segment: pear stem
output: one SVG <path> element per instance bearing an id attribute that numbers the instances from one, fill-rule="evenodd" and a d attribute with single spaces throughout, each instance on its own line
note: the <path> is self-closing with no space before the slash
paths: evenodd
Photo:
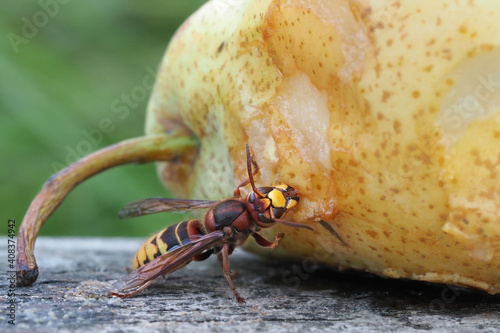
<path id="1" fill-rule="evenodd" d="M 127 140 L 99 150 L 75 162 L 52 176 L 44 185 L 41 190 L 31 203 L 25 215 L 19 230 L 18 238 L 17 269 L 17 286 L 28 286 L 34 283 L 38 276 L 38 267 L 33 252 L 36 239 L 41 229 L 54 210 L 59 206 L 74 187 L 83 181 L 103 171 L 116 166 L 132 163 L 145 163 L 155 161 L 169 161 L 184 155 L 198 147 L 199 143 L 197 139 L 192 136 L 187 136 L 183 133 L 175 133 L 140 137 Z"/>

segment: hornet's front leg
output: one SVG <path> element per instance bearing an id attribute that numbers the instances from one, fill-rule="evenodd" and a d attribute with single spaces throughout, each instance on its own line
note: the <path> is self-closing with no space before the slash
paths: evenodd
<path id="1" fill-rule="evenodd" d="M 278 247 L 281 240 L 284 236 L 284 233 L 281 232 L 276 235 L 274 242 L 271 242 L 264 238 L 264 237 L 257 233 L 253 233 L 252 235 L 256 241 L 259 246 L 266 248 L 274 248 Z"/>
<path id="2" fill-rule="evenodd" d="M 238 185 L 234 191 L 234 197 L 238 197 L 237 198 L 241 197 L 241 195 L 240 188 L 241 188 L 251 183 L 253 189 L 255 190 L 255 187 L 253 179 L 253 175 L 256 175 L 259 171 L 259 167 L 255 159 L 255 156 L 250 153 L 250 150 L 248 144 L 246 145 L 247 161 L 247 169 L 249 177 L 249 178 L 244 181 Z M 253 170 L 252 172 L 252 168 L 253 166 Z"/>

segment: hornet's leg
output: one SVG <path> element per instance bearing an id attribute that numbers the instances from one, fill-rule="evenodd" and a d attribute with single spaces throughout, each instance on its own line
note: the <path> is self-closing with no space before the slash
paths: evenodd
<path id="1" fill-rule="evenodd" d="M 231 275 L 229 269 L 229 243 L 228 245 L 227 243 L 223 245 L 222 254 L 222 259 L 223 271 L 224 275 L 226 278 L 232 291 L 234 296 L 239 304 L 244 304 L 245 300 L 240 296 L 234 284 L 231 279 Z"/>
<path id="2" fill-rule="evenodd" d="M 253 179 L 253 175 L 257 174 L 259 171 L 259 167 L 255 159 L 254 155 L 251 155 L 250 152 L 248 144 L 246 145 L 247 161 L 247 169 L 249 177 L 248 179 L 239 184 L 235 190 L 234 191 L 234 197 L 241 197 L 240 188 L 245 186 L 251 183 L 253 190 L 256 190 Z M 254 170 L 252 172 L 252 166 Z"/>
<path id="3" fill-rule="evenodd" d="M 245 186 L 249 184 L 250 182 L 250 180 L 248 179 L 244 181 L 237 186 L 233 193 L 235 198 L 239 198 L 241 197 L 241 193 L 240 188 Z"/>
<path id="4" fill-rule="evenodd" d="M 210 251 L 205 251 L 204 253 L 197 255 L 193 256 L 193 260 L 196 261 L 202 261 L 207 259 L 212 253 L 213 255 L 213 251 L 209 250 Z"/>
<path id="5" fill-rule="evenodd" d="M 257 233 L 252 233 L 252 235 L 256 241 L 259 246 L 266 248 L 274 248 L 278 247 L 281 240 L 284 236 L 284 233 L 281 232 L 276 235 L 274 242 L 271 242 L 264 238 L 264 237 Z"/>
<path id="6" fill-rule="evenodd" d="M 224 269 L 223 264 L 223 257 L 222 252 L 219 252 L 217 255 L 218 259 L 222 269 Z M 238 271 L 232 271 L 230 269 L 229 273 L 232 280 L 234 278 L 238 275 Z"/>

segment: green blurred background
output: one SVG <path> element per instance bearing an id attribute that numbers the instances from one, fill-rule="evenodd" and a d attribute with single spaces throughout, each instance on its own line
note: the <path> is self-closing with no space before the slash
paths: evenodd
<path id="1" fill-rule="evenodd" d="M 0 234 L 7 234 L 7 219 L 16 218 L 18 228 L 30 203 L 46 180 L 61 167 L 87 151 L 93 151 L 125 139 L 143 135 L 145 111 L 150 91 L 142 98 L 139 94 L 137 105 L 128 106 L 129 115 L 116 111 L 117 106 L 124 106 L 123 94 L 130 95 L 135 87 L 142 86 L 146 76 L 157 69 L 171 36 L 186 18 L 205 2 L 200 0 L 178 1 L 95 0 L 75 1 L 42 0 L 38 1 L 0 1 L 0 132 L 1 176 L 0 199 L 3 227 Z M 123 221 L 118 220 L 117 212 L 126 203 L 143 198 L 169 195 L 159 181 L 153 164 L 121 166 L 104 172 L 79 185 L 49 219 L 42 230 L 40 235 L 113 236 L 131 236 L 144 237 L 184 217 L 178 214 L 160 214 Z M 100 138 L 96 133 L 103 118 L 110 118 L 112 129 Z M 94 140 L 87 138 L 92 132 Z"/>

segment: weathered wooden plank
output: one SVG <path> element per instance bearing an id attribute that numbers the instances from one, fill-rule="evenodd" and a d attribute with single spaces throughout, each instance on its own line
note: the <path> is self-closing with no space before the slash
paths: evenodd
<path id="1" fill-rule="evenodd" d="M 231 267 L 240 273 L 233 281 L 248 304 L 241 306 L 235 302 L 215 256 L 204 262 L 195 262 L 169 276 L 166 280 L 161 278 L 140 295 L 125 300 L 108 297 L 102 294 L 113 282 L 126 274 L 124 268 L 131 265 L 132 257 L 144 239 L 62 238 L 42 238 L 37 239 L 36 252 L 41 275 L 33 287 L 16 289 L 17 300 L 15 326 L 8 324 L 8 279 L 1 280 L 2 318 L 0 329 L 31 330 L 55 330 L 121 332 L 156 331 L 179 332 L 189 331 L 246 332 L 259 330 L 278 332 L 306 332 L 315 329 L 328 332 L 347 331 L 415 331 L 419 330 L 492 332 L 500 327 L 500 298 L 468 290 L 411 281 L 390 280 L 363 274 L 321 270 L 290 263 L 278 265 L 241 251 L 231 256 Z M 7 238 L 0 238 L 0 250 L 4 259 L 0 264 L 2 272 L 7 272 Z"/>

